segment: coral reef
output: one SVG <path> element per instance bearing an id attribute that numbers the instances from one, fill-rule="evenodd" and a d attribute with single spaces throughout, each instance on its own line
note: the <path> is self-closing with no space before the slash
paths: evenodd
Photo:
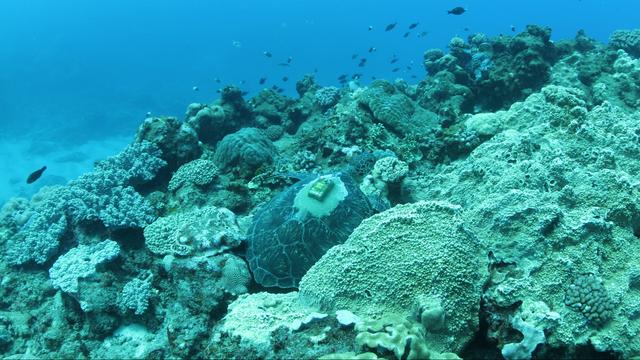
<path id="1" fill-rule="evenodd" d="M 44 187 L 29 199 L 13 198 L 0 208 L 0 351 L 6 358 L 319 358 L 326 359 L 501 358 L 632 358 L 640 356 L 640 180 L 640 67 L 639 30 L 614 31 L 608 44 L 599 43 L 580 30 L 572 40 L 551 41 L 549 28 L 529 25 L 521 33 L 491 37 L 479 33 L 451 39 L 447 51 L 432 48 L 424 53 L 423 64 L 428 76 L 416 82 L 375 80 L 368 84 L 345 80 L 342 87 L 322 86 L 309 74 L 295 83 L 299 98 L 284 96 L 272 87 L 246 99 L 239 87 L 225 86 L 216 101 L 188 105 L 184 118 L 149 117 L 140 124 L 135 140 L 116 156 L 97 162 L 93 170 L 63 185 Z"/>

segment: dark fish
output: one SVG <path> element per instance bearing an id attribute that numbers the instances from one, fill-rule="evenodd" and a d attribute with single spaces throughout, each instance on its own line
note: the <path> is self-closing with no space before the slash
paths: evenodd
<path id="1" fill-rule="evenodd" d="M 359 73 L 355 73 L 357 74 L 353 74 L 351 77 L 352 80 L 356 80 L 362 77 L 363 74 Z"/>
<path id="2" fill-rule="evenodd" d="M 286 82 L 290 79 L 286 76 L 284 76 L 282 79 L 283 82 Z"/>
<path id="3" fill-rule="evenodd" d="M 268 51 L 264 51 L 263 53 L 266 57 L 270 58 L 272 57 L 272 53 L 271 53 Z"/>
<path id="4" fill-rule="evenodd" d="M 407 70 L 411 70 L 413 68 L 409 65 L 407 65 L 406 68 Z"/>
<path id="5" fill-rule="evenodd" d="M 466 26 L 463 30 L 466 32 L 470 31 L 469 30 L 468 26 L 467 28 Z"/>
<path id="6" fill-rule="evenodd" d="M 347 78 L 348 76 L 347 74 L 343 74 L 339 76 L 338 79 L 339 80 L 343 80 Z"/>
<path id="7" fill-rule="evenodd" d="M 287 62 L 289 64 L 292 62 L 293 58 L 294 57 L 289 56 L 291 57 L 288 57 Z"/>
<path id="8" fill-rule="evenodd" d="M 398 60 L 398 58 L 394 58 L 389 62 L 392 64 L 396 63 Z"/>
<path id="9" fill-rule="evenodd" d="M 516 29 L 514 25 L 511 25 L 511 31 L 514 32 L 516 31 Z"/>
<path id="10" fill-rule="evenodd" d="M 265 77 L 259 79 L 259 84 L 261 85 L 265 84 L 265 83 L 267 79 L 268 78 L 263 78 Z"/>
<path id="11" fill-rule="evenodd" d="M 357 58 L 358 56 L 358 54 L 353 54 L 351 57 L 352 60 Z"/>
<path id="12" fill-rule="evenodd" d="M 392 72 L 394 72 L 394 73 L 400 70 L 400 69 L 401 68 L 397 67 L 393 69 L 392 68 Z"/>
<path id="13" fill-rule="evenodd" d="M 390 31 L 394 29 L 396 27 L 397 23 L 391 23 L 393 24 L 389 24 L 385 27 L 385 31 Z"/>
<path id="14" fill-rule="evenodd" d="M 404 38 L 407 38 L 410 34 L 410 32 L 405 32 L 403 35 Z"/>
<path id="15" fill-rule="evenodd" d="M 275 85 L 272 85 L 271 89 L 273 90 L 277 90 L 279 88 Z"/>
<path id="16" fill-rule="evenodd" d="M 373 26 L 368 26 L 368 30 L 370 31 L 373 30 Z"/>
<path id="17" fill-rule="evenodd" d="M 199 91 L 199 87 L 198 86 L 194 86 L 192 87 L 193 91 Z"/>
<path id="18" fill-rule="evenodd" d="M 28 176 L 27 181 L 26 179 L 27 184 L 30 184 L 34 182 L 39 179 L 47 168 L 48 167 L 44 166 L 40 169 L 35 171 Z"/>
<path id="19" fill-rule="evenodd" d="M 420 24 L 418 22 L 410 24 L 409 28 L 410 30 L 415 28 Z"/>
<path id="20" fill-rule="evenodd" d="M 279 63 L 276 65 L 281 66 L 287 67 L 291 65 L 288 63 Z"/>
<path id="21" fill-rule="evenodd" d="M 366 58 L 362 58 L 358 65 L 360 67 L 364 67 L 366 63 L 367 59 L 366 61 Z"/>
<path id="22" fill-rule="evenodd" d="M 243 96 L 245 96 L 249 94 L 249 91 L 242 91 L 241 94 Z"/>
<path id="23" fill-rule="evenodd" d="M 370 47 L 368 51 L 370 53 L 377 51 L 378 50 L 374 47 Z"/>
<path id="24" fill-rule="evenodd" d="M 465 8 L 461 7 L 456 7 L 448 11 L 448 14 L 456 15 L 460 15 L 464 13 L 466 10 Z"/>
<path id="25" fill-rule="evenodd" d="M 217 83 L 221 83 L 221 80 L 219 78 L 215 78 L 214 81 Z"/>
<path id="26" fill-rule="evenodd" d="M 284 89 L 283 88 L 279 88 L 275 91 L 277 91 L 278 94 L 279 92 L 279 94 L 284 92 Z"/>
<path id="27" fill-rule="evenodd" d="M 418 37 L 425 37 L 428 33 L 425 31 L 421 32 L 419 35 L 418 33 Z"/>

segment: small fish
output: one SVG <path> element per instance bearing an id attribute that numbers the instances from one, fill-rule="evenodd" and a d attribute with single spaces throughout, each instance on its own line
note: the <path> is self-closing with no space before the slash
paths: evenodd
<path id="1" fill-rule="evenodd" d="M 286 67 L 290 66 L 290 64 L 288 63 L 279 63 L 276 65 Z"/>
<path id="2" fill-rule="evenodd" d="M 289 56 L 287 59 L 287 63 L 289 64 L 293 61 L 293 57 Z"/>
<path id="3" fill-rule="evenodd" d="M 470 31 L 469 30 L 468 26 L 467 28 L 466 26 L 463 30 L 466 32 Z"/>
<path id="4" fill-rule="evenodd" d="M 390 31 L 394 29 L 396 27 L 397 23 L 391 23 L 393 24 L 389 24 L 385 27 L 385 31 Z"/>
<path id="5" fill-rule="evenodd" d="M 47 168 L 48 167 L 44 166 L 38 170 L 35 171 L 28 176 L 27 181 L 26 179 L 27 184 L 30 184 L 34 182 L 39 179 Z"/>
<path id="6" fill-rule="evenodd" d="M 415 23 L 410 24 L 409 29 L 410 30 L 411 30 L 417 27 L 420 24 L 417 22 Z"/>
<path id="7" fill-rule="evenodd" d="M 389 62 L 392 64 L 396 63 L 399 59 L 398 58 L 394 58 Z"/>
<path id="8" fill-rule="evenodd" d="M 259 79 L 259 84 L 261 85 L 265 84 L 266 80 L 268 79 L 264 77 Z"/>
<path id="9" fill-rule="evenodd" d="M 378 50 L 374 47 L 370 47 L 368 51 L 369 53 L 373 53 L 374 52 Z"/>
<path id="10" fill-rule="evenodd" d="M 271 58 L 272 57 L 272 53 L 268 51 L 264 51 L 263 54 L 265 56 L 268 58 Z"/>
<path id="11" fill-rule="evenodd" d="M 245 80 L 241 80 L 239 83 L 242 85 L 246 83 L 246 81 Z"/>
<path id="12" fill-rule="evenodd" d="M 413 68 L 409 65 L 407 65 L 406 68 L 407 70 L 411 70 Z"/>
<path id="13" fill-rule="evenodd" d="M 242 91 L 241 94 L 241 96 L 245 96 L 249 94 L 249 91 Z"/>
<path id="14" fill-rule="evenodd" d="M 193 86 L 192 90 L 195 91 L 199 91 L 199 87 L 197 86 Z"/>
<path id="15" fill-rule="evenodd" d="M 419 35 L 418 33 L 418 37 L 425 37 L 428 33 L 425 31 L 421 32 Z"/>
<path id="16" fill-rule="evenodd" d="M 397 67 L 393 69 L 392 68 L 392 72 L 394 72 L 394 73 L 399 71 L 400 69 L 401 68 Z"/>
<path id="17" fill-rule="evenodd" d="M 351 58 L 352 60 L 357 58 L 358 56 L 358 54 L 352 54 Z"/>
<path id="18" fill-rule="evenodd" d="M 286 76 L 284 76 L 282 79 L 283 82 L 286 82 L 290 79 Z"/>
<path id="19" fill-rule="evenodd" d="M 218 78 L 214 78 L 214 81 L 217 83 L 221 83 L 221 80 Z"/>
<path id="20" fill-rule="evenodd" d="M 405 32 L 403 35 L 404 38 L 407 38 L 410 34 L 410 32 Z"/>
<path id="21" fill-rule="evenodd" d="M 510 27 L 512 32 L 515 32 L 516 30 L 515 26 L 514 25 L 510 25 L 512 26 Z"/>
<path id="22" fill-rule="evenodd" d="M 415 75 L 411 75 L 412 80 L 413 79 L 416 79 L 418 77 Z"/>
<path id="23" fill-rule="evenodd" d="M 241 42 L 236 40 L 232 41 L 232 46 L 237 48 L 241 48 L 242 46 Z"/>
<path id="24" fill-rule="evenodd" d="M 464 8 L 459 6 L 447 11 L 448 14 L 457 15 L 462 15 L 467 10 Z"/>
<path id="25" fill-rule="evenodd" d="M 351 78 L 352 80 L 356 80 L 362 77 L 363 74 L 359 73 L 356 73 L 352 75 Z"/>
<path id="26" fill-rule="evenodd" d="M 343 74 L 339 76 L 338 79 L 338 80 L 342 80 L 347 78 L 348 75 L 347 74 Z"/>
<path id="27" fill-rule="evenodd" d="M 368 26 L 368 31 L 369 31 L 373 30 L 373 26 Z"/>
<path id="28" fill-rule="evenodd" d="M 284 89 L 282 88 L 277 88 L 276 92 L 280 94 L 284 92 Z"/>
<path id="29" fill-rule="evenodd" d="M 272 85 L 271 89 L 275 91 L 276 90 L 279 88 L 275 85 Z"/>
<path id="30" fill-rule="evenodd" d="M 360 67 L 364 67 L 366 64 L 367 59 L 366 58 L 362 58 L 358 65 Z"/>

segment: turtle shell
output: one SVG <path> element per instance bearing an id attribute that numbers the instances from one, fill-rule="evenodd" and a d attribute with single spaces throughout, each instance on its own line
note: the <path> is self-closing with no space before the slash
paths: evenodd
<path id="1" fill-rule="evenodd" d="M 297 286 L 302 277 L 317 260 L 329 249 L 335 245 L 343 243 L 362 220 L 372 215 L 373 211 L 366 197 L 360 190 L 354 179 L 343 173 L 310 177 L 295 184 L 286 189 L 257 211 L 254 217 L 248 238 L 247 260 L 257 283 L 267 287 L 293 288 Z"/>

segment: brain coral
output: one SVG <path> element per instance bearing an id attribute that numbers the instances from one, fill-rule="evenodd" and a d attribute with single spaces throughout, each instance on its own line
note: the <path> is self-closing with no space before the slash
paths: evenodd
<path id="1" fill-rule="evenodd" d="M 364 220 L 354 231 L 345 243 L 331 248 L 307 273 L 302 279 L 299 287 L 301 300 L 305 303 L 320 306 L 323 310 L 348 309 L 359 315 L 406 315 L 407 311 L 427 297 L 440 301 L 446 321 L 437 335 L 429 333 L 427 337 L 442 336 L 426 340 L 439 345 L 433 350 L 458 352 L 461 346 L 472 337 L 478 325 L 478 315 L 482 285 L 486 279 L 485 260 L 481 245 L 474 235 L 468 232 L 459 219 L 459 207 L 443 202 L 419 202 L 414 204 L 400 205 Z"/>
<path id="2" fill-rule="evenodd" d="M 261 166 L 272 162 L 276 152 L 276 148 L 263 131 L 256 128 L 244 128 L 234 133 L 226 136 L 218 143 L 214 156 L 214 161 L 220 166 L 221 170 L 228 170 L 236 165 L 241 173 L 251 172 Z"/>

